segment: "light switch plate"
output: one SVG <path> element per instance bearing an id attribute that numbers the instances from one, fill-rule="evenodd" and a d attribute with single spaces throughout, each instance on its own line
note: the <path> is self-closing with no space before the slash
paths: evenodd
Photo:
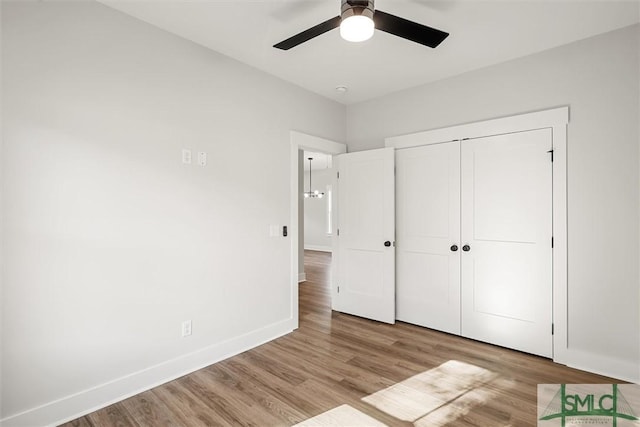
<path id="1" fill-rule="evenodd" d="M 186 320 L 182 322 L 182 337 L 186 337 L 191 335 L 192 333 L 192 324 L 191 320 Z"/>
<path id="2" fill-rule="evenodd" d="M 201 166 L 206 166 L 207 162 L 207 153 L 205 152 L 198 152 L 198 165 Z"/>

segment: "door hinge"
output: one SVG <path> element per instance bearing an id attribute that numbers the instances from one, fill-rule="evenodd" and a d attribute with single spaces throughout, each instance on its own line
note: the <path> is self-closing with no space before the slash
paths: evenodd
<path id="1" fill-rule="evenodd" d="M 546 152 L 551 154 L 551 162 L 555 161 L 554 160 L 554 150 L 552 149 Z"/>
<path id="2" fill-rule="evenodd" d="M 551 332 L 553 336 L 554 334 L 554 323 L 552 323 Z"/>
<path id="3" fill-rule="evenodd" d="M 338 285 L 337 287 L 337 293 L 341 292 L 340 291 L 340 287 Z"/>
<path id="4" fill-rule="evenodd" d="M 554 248 L 554 238 L 552 235 L 551 242 L 551 248 Z"/>
<path id="5" fill-rule="evenodd" d="M 340 175 L 338 171 L 337 173 L 337 179 L 341 178 L 340 177 Z"/>
<path id="6" fill-rule="evenodd" d="M 337 231 L 337 236 L 341 235 L 340 234 L 340 232 L 339 228 L 335 231 Z"/>

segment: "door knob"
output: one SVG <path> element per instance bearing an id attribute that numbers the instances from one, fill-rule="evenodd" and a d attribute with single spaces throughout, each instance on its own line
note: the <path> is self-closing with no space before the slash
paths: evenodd
<path id="1" fill-rule="evenodd" d="M 385 241 L 384 244 L 385 247 L 389 247 L 391 246 L 391 242 L 389 241 Z"/>
<path id="2" fill-rule="evenodd" d="M 458 246 L 454 244 L 454 246 L 453 244 L 450 248 L 451 251 L 456 252 L 458 250 Z"/>
<path id="3" fill-rule="evenodd" d="M 462 248 L 462 250 L 466 252 L 470 251 L 470 246 L 468 245 L 464 245 Z"/>

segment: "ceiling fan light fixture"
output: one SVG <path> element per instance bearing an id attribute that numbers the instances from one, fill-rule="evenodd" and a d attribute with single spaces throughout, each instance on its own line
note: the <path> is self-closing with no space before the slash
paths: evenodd
<path id="1" fill-rule="evenodd" d="M 341 13 L 340 34 L 343 39 L 352 42 L 361 42 L 367 40 L 372 37 L 375 29 L 373 18 L 374 10 L 374 4 L 373 0 L 342 0 Z"/>
<path id="2" fill-rule="evenodd" d="M 367 17 L 362 15 L 354 15 L 343 20 L 340 26 L 340 34 L 343 39 L 352 42 L 361 42 L 367 40 L 373 36 L 374 30 L 374 21 Z"/>
<path id="3" fill-rule="evenodd" d="M 373 35 L 374 30 L 382 31 L 407 40 L 432 48 L 437 47 L 444 39 L 448 37 L 449 33 L 378 10 L 374 10 L 374 0 L 341 0 L 341 15 L 331 18 L 274 45 L 276 49 L 288 50 L 334 29 L 339 27 L 342 38 L 349 41 L 364 41 Z"/>

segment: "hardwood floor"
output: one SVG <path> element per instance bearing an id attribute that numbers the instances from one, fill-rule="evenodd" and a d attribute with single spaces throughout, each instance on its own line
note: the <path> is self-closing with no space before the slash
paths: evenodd
<path id="1" fill-rule="evenodd" d="M 305 269 L 308 280 L 300 284 L 300 328 L 291 334 L 73 421 L 64 426 L 290 426 L 313 417 L 309 425 L 352 425 L 364 417 L 370 421 L 358 425 L 378 425 L 375 421 L 391 426 L 536 426 L 536 392 L 538 383 L 612 383 L 612 379 L 568 368 L 545 359 L 403 323 L 388 325 L 330 311 L 329 283 L 330 254 L 306 250 Z"/>

